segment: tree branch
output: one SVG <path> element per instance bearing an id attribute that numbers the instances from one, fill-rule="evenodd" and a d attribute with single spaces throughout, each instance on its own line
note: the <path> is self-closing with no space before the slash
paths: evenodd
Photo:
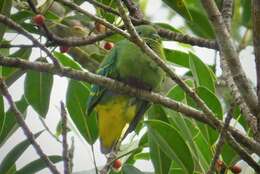
<path id="1" fill-rule="evenodd" d="M 131 36 L 123 30 L 110 23 L 103 19 L 92 14 L 78 6 L 74 3 L 64 0 L 55 0 L 57 1 L 68 7 L 70 7 L 72 9 L 82 13 L 83 14 L 89 17 L 93 20 L 101 24 L 102 24 L 113 31 L 120 34 L 125 37 L 128 38 Z"/>
<path id="2" fill-rule="evenodd" d="M 57 66 L 58 69 L 60 67 L 60 63 L 58 61 L 47 48 L 36 39 L 28 32 L 21 27 L 23 26 L 21 26 L 9 18 L 1 14 L 0 15 L 0 22 L 13 29 L 17 31 L 18 33 L 23 35 L 33 42 L 33 44 L 37 45 L 40 49 L 44 51 L 47 55 L 53 62 L 55 66 Z"/>
<path id="3" fill-rule="evenodd" d="M 256 117 L 253 116 L 250 111 L 243 98 L 242 98 L 240 93 L 230 73 L 230 69 L 229 69 L 225 59 L 221 53 L 220 54 L 220 64 L 222 71 L 224 79 L 227 85 L 231 91 L 231 95 L 233 96 L 234 100 L 233 102 L 237 104 L 240 108 L 246 120 L 248 125 L 249 125 L 253 132 L 255 138 L 257 141 L 260 137 L 258 137 L 257 124 L 257 122 Z"/>
<path id="4" fill-rule="evenodd" d="M 169 75 L 171 79 L 177 83 L 196 103 L 202 110 L 213 125 L 217 124 L 218 120 L 214 115 L 214 114 L 208 107 L 200 97 L 177 75 L 167 65 L 163 60 L 163 59 L 158 56 L 140 37 L 137 33 L 134 27 L 126 13 L 123 7 L 121 0 L 117 0 L 118 4 L 119 12 L 128 30 L 131 36 L 130 40 L 142 49 L 145 54 L 146 54 L 155 62 Z"/>
<path id="5" fill-rule="evenodd" d="M 213 41 L 206 39 L 197 37 L 193 37 L 188 35 L 175 32 L 164 29 L 160 29 L 160 27 L 157 31 L 159 35 L 163 38 L 167 39 L 168 40 L 172 40 L 183 43 L 190 44 L 190 45 L 204 47 L 217 50 L 219 49 L 216 41 L 212 40 Z"/>
<path id="6" fill-rule="evenodd" d="M 233 109 L 234 107 L 232 106 L 225 119 L 224 125 L 220 133 L 219 139 L 217 143 L 215 153 L 209 169 L 207 173 L 208 174 L 213 174 L 215 170 L 215 166 L 216 162 L 219 158 L 219 156 L 221 153 L 223 146 L 224 145 L 227 132 L 227 130 L 229 126 L 229 124 L 232 118 Z"/>
<path id="7" fill-rule="evenodd" d="M 100 8 L 107 12 L 108 12 L 115 15 L 120 16 L 120 14 L 118 13 L 119 12 L 109 6 L 103 4 L 97 1 L 93 0 L 85 0 L 88 2 L 94 5 L 95 6 Z M 132 21 L 135 25 L 146 24 L 150 23 L 150 22 L 141 18 L 139 18 L 141 19 L 137 18 L 130 16 L 130 17 Z"/>
<path id="8" fill-rule="evenodd" d="M 248 163 L 248 165 L 249 165 L 256 171 L 254 172 L 258 172 L 260 171 L 260 167 L 255 160 L 251 158 L 251 157 L 245 149 L 239 145 L 237 141 L 232 137 L 233 136 L 229 134 L 231 133 L 227 133 L 228 142 L 231 146 L 239 155 L 244 161 Z"/>
<path id="9" fill-rule="evenodd" d="M 137 19 L 141 20 L 143 19 L 143 15 L 141 11 L 138 6 L 137 4 L 136 6 L 136 4 L 131 1 L 133 0 L 123 0 L 123 1 L 125 4 L 130 14 L 130 16 L 131 16 Z"/>
<path id="10" fill-rule="evenodd" d="M 222 14 L 224 22 L 228 30 L 229 32 L 231 28 L 232 16 L 233 4 L 233 0 L 223 0 L 223 3 Z"/>
<path id="11" fill-rule="evenodd" d="M 33 70 L 35 71 L 49 73 L 70 78 L 76 80 L 78 80 L 103 86 L 108 89 L 120 93 L 125 94 L 143 99 L 152 102 L 156 104 L 160 104 L 183 114 L 188 117 L 199 121 L 205 123 L 219 131 L 223 128 L 223 122 L 216 120 L 213 125 L 203 112 L 197 110 L 193 108 L 176 101 L 172 100 L 169 98 L 156 93 L 131 87 L 130 86 L 112 79 L 91 73 L 92 72 L 75 70 L 70 68 L 62 67 L 59 69 L 55 68 L 52 64 L 40 62 L 31 62 L 24 60 L 15 58 L 9 59 L 4 57 L 0 55 L 0 65 L 10 67 L 14 67 L 26 70 Z M 230 126 L 228 129 L 236 139 L 244 146 L 248 148 L 260 156 L 260 144 L 249 138 L 245 136 L 238 130 Z"/>
<path id="12" fill-rule="evenodd" d="M 19 111 L 10 94 L 7 89 L 7 87 L 2 78 L 0 80 L 0 89 L 2 93 L 2 94 L 6 99 L 10 106 L 11 111 L 14 113 L 16 120 L 19 125 L 22 129 L 24 133 L 34 148 L 37 153 L 40 157 L 46 164 L 50 171 L 54 174 L 59 174 L 58 170 L 57 169 L 53 163 L 52 163 L 48 157 L 43 151 L 38 143 L 35 141 L 34 136 L 27 125 L 23 119 L 22 113 Z"/>
<path id="13" fill-rule="evenodd" d="M 232 77 L 246 103 L 250 109 L 251 113 L 253 113 L 255 116 L 258 110 L 257 105 L 257 97 L 242 68 L 241 63 L 240 63 L 238 54 L 231 38 L 225 24 L 221 15 L 214 1 L 212 0 L 201 0 L 202 3 L 213 25 L 220 50 L 223 54 L 231 71 Z"/>
<path id="14" fill-rule="evenodd" d="M 68 147 L 67 136 L 67 113 L 63 102 L 61 101 L 60 105 L 61 107 L 61 112 L 62 128 L 62 141 L 63 151 L 62 153 L 64 165 L 64 174 L 70 174 L 69 159 Z"/>

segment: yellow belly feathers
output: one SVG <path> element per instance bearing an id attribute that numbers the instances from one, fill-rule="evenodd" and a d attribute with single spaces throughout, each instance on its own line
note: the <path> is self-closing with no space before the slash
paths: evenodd
<path id="1" fill-rule="evenodd" d="M 98 104 L 95 108 L 98 114 L 100 137 L 101 142 L 102 146 L 103 147 L 108 150 L 112 148 L 115 143 L 119 140 L 126 130 L 126 126 L 128 127 L 129 123 L 131 122 L 134 117 L 136 113 L 136 105 L 129 105 L 129 101 L 130 97 L 126 96 L 122 96 L 120 95 L 118 96 L 114 96 L 112 100 L 106 101 L 108 102 Z"/>

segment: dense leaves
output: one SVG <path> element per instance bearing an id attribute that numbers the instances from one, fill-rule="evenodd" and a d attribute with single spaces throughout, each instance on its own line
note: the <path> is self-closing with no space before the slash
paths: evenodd
<path id="1" fill-rule="evenodd" d="M 130 153 L 123 157 L 121 171 L 111 171 L 110 174 L 118 173 L 125 174 L 143 174 L 147 172 L 135 167 L 135 163 L 140 160 L 150 161 L 153 166 L 153 173 L 159 174 L 206 173 L 209 167 L 214 154 L 219 134 L 216 130 L 205 124 L 187 117 L 183 114 L 153 103 L 145 115 L 145 121 L 138 124 L 135 133 L 134 140 L 123 144 L 119 148 L 119 155 Z M 208 66 L 191 45 L 174 42 L 174 46 L 171 46 L 172 40 L 163 37 L 166 62 L 200 98 L 211 111 L 217 119 L 223 121 L 233 99 L 229 88 L 217 86 L 219 66 L 217 62 Z M 81 46 L 69 46 L 58 43 L 46 37 L 45 32 L 33 22 L 35 14 L 29 7 L 26 1 L 0 0 L 0 13 L 10 18 L 30 33 L 39 41 L 46 45 L 46 47 L 63 66 L 72 71 L 74 70 L 95 72 L 98 66 L 113 47 L 124 37 L 119 34 L 115 34 L 93 44 Z M 191 34 L 191 36 L 214 40 L 215 36 L 213 27 L 200 1 L 190 0 L 161 0 L 162 8 L 167 11 L 167 20 L 160 20 L 164 15 L 156 12 L 153 16 L 147 13 L 149 3 L 153 3 L 153 0 L 134 0 L 140 7 L 146 19 L 151 20 L 155 27 L 168 30 L 178 34 Z M 45 119 L 50 107 L 50 100 L 52 93 L 53 82 L 55 78 L 51 74 L 9 67 L 0 67 L 2 77 L 4 78 L 8 87 L 12 87 L 22 80 L 24 92 L 19 96 L 21 100 L 14 102 L 25 119 L 28 106 L 32 107 L 38 115 Z M 89 17 L 56 1 L 50 0 L 43 1 L 33 1 L 36 5 L 38 13 L 44 17 L 46 25 L 52 33 L 62 38 L 78 37 L 83 38 L 108 31 L 107 27 L 99 28 L 100 24 Z M 88 144 L 94 147 L 96 141 L 99 135 L 97 123 L 99 118 L 94 111 L 90 116 L 86 114 L 87 101 L 90 94 L 90 84 L 79 81 L 68 79 L 68 85 L 65 99 L 68 112 L 69 128 L 74 135 L 79 135 Z M 243 0 L 234 1 L 231 32 L 235 44 L 242 50 L 252 43 L 252 12 L 251 1 Z M 0 165 L 0 173 L 20 174 L 25 173 L 35 173 L 47 167 L 42 159 L 35 160 L 17 169 L 16 162 L 30 145 L 28 139 L 17 143 L 3 159 Z M 0 149 L 18 128 L 14 114 L 9 108 L 1 95 L 0 100 Z M 0 48 L 0 56 L 5 56 L 11 59 L 19 58 L 24 60 L 48 62 L 45 54 L 41 52 L 37 58 L 34 53 L 40 50 L 32 45 L 19 48 Z M 192 98 L 185 93 L 181 86 L 172 82 L 167 79 L 164 88 L 164 94 L 171 99 L 198 110 L 201 110 Z M 0 23 L 0 45 L 16 45 L 17 32 Z M 219 157 L 228 166 L 232 166 L 240 160 L 239 156 L 226 142 Z M 118 16 L 94 5 L 95 15 L 117 26 L 122 26 L 123 22 Z M 251 137 L 253 133 L 237 105 L 232 120 L 241 131 L 245 130 L 246 134 Z M 119 10 L 115 0 L 95 0 L 99 3 L 114 10 Z M 54 163 L 61 161 L 63 157 L 56 155 L 52 155 L 48 158 Z M 92 9 L 85 9 L 86 0 L 74 0 L 75 4 L 82 5 L 84 10 L 91 11 Z M 216 4 L 221 12 L 223 6 L 223 0 L 215 0 Z M 96 173 L 92 169 L 83 174 Z M 183 69 L 185 73 L 178 73 L 179 69 Z M 61 122 L 58 123 L 59 131 L 61 130 Z M 65 84 L 61 84 L 59 88 L 64 88 Z M 41 134 L 37 132 L 35 139 Z M 59 47 L 61 52 L 56 51 Z M 27 42 L 22 44 L 32 44 Z"/>
<path id="2" fill-rule="evenodd" d="M 0 121 L 0 125 L 1 129 L 0 134 L 0 148 L 18 127 L 14 113 L 9 109 L 9 110 L 2 115 L 1 114 Z M 28 106 L 28 104 L 23 95 L 22 97 L 18 102 L 17 100 L 16 105 L 19 110 L 23 115 L 24 119 L 26 115 L 26 110 Z M 3 104 L 2 107 L 3 109 Z"/>
<path id="3" fill-rule="evenodd" d="M 80 133 L 85 139 L 88 143 L 93 144 L 94 144 L 96 140 L 98 135 L 97 124 L 97 120 L 96 116 L 94 112 L 90 115 L 88 117 L 86 113 L 87 99 L 89 95 L 89 86 L 83 83 L 72 80 L 69 83 L 67 91 L 67 98 L 66 102 L 67 106 L 70 116 Z"/>
<path id="4" fill-rule="evenodd" d="M 12 168 L 16 161 L 24 152 L 30 145 L 30 141 L 29 140 L 25 140 L 15 146 L 6 156 L 3 160 L 0 165 L 0 173 L 6 173 Z M 42 132 L 43 131 L 39 132 L 35 134 L 35 138 L 37 138 Z"/>
<path id="5" fill-rule="evenodd" d="M 26 76 L 25 83 L 25 96 L 27 100 L 34 109 L 40 116 L 45 117 L 48 111 L 49 107 L 49 101 L 51 93 L 53 81 L 53 77 L 51 74 L 41 73 L 43 72 L 28 71 Z"/>

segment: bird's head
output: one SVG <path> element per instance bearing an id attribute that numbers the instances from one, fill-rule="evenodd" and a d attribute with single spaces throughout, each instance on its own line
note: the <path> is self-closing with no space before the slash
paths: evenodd
<path id="1" fill-rule="evenodd" d="M 155 28 L 151 25 L 139 25 L 141 26 L 137 26 L 136 29 L 137 32 L 140 36 L 146 43 L 148 46 L 156 52 L 160 54 L 161 52 L 160 48 L 162 47 L 162 42 L 160 37 Z"/>
<path id="2" fill-rule="evenodd" d="M 152 41 L 161 42 L 161 39 L 156 30 L 152 25 L 139 25 L 141 26 L 137 26 L 136 29 L 137 32 L 145 41 L 146 42 Z"/>

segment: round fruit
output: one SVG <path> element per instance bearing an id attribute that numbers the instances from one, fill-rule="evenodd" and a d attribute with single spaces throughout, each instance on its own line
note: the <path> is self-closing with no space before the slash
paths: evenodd
<path id="1" fill-rule="evenodd" d="M 59 49 L 60 47 L 60 52 L 65 53 L 69 51 L 69 47 L 65 46 L 60 46 Z"/>
<path id="2" fill-rule="evenodd" d="M 39 14 L 37 14 L 37 15 L 33 17 L 33 20 L 36 25 L 41 26 L 44 24 L 45 18 L 43 15 Z"/>
<path id="3" fill-rule="evenodd" d="M 105 49 L 108 50 L 112 49 L 114 45 L 112 45 L 114 44 L 110 42 L 106 42 L 104 46 Z"/>
<path id="4" fill-rule="evenodd" d="M 117 170 L 121 168 L 122 164 L 120 160 L 118 159 L 116 159 L 113 164 L 113 168 Z"/>
<path id="5" fill-rule="evenodd" d="M 230 166 L 230 170 L 235 174 L 239 174 L 241 171 L 241 167 L 236 165 L 235 165 L 231 167 Z"/>
<path id="6" fill-rule="evenodd" d="M 106 32 L 106 26 L 104 26 L 104 25 L 97 22 L 95 22 L 95 28 L 97 32 L 101 33 Z"/>

